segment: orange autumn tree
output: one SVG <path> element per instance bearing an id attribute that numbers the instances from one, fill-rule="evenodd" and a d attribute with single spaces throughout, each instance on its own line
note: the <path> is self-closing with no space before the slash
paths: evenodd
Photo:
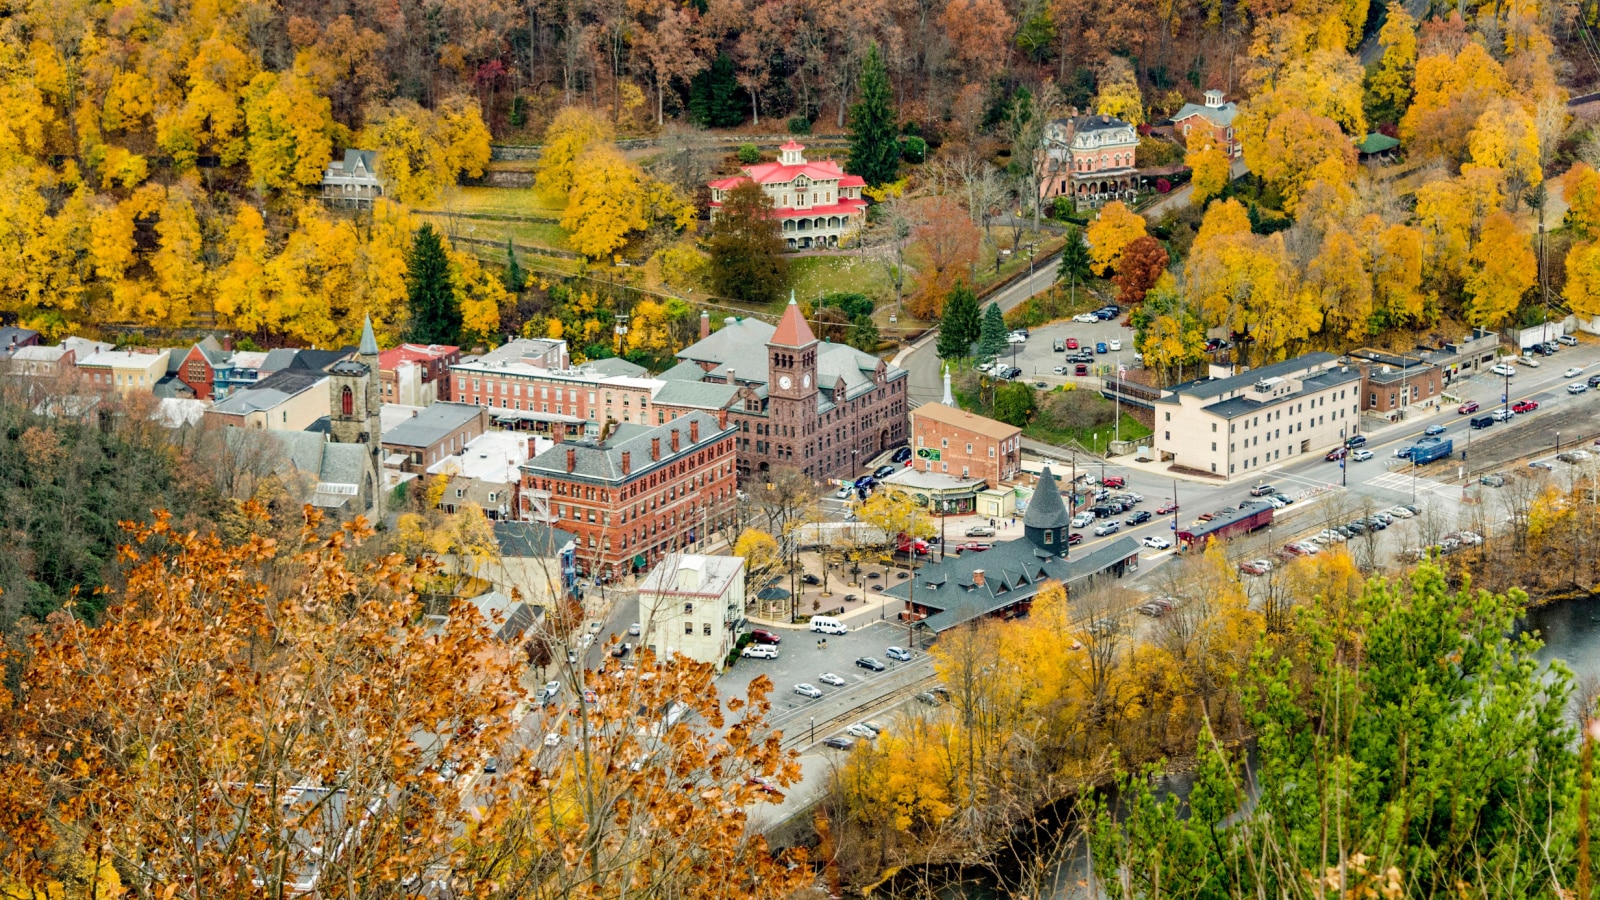
<path id="1" fill-rule="evenodd" d="M 943 301 L 958 280 L 970 276 L 970 267 L 976 260 L 982 236 L 969 215 L 952 197 L 937 195 L 918 202 L 915 218 L 918 223 L 912 230 L 912 249 L 920 256 L 923 263 L 917 291 L 908 305 L 912 314 L 924 320 L 937 319 L 942 313 Z"/>
<path id="2" fill-rule="evenodd" d="M 760 774 L 787 786 L 798 773 L 767 728 L 764 678 L 742 699 L 718 700 L 708 667 L 679 661 L 660 665 L 646 652 L 628 672 L 557 670 L 572 699 L 586 686 L 593 702 L 531 710 L 521 679 L 526 651 L 492 637 L 498 627 L 463 600 L 452 603 L 447 622 L 426 617 L 413 584 L 428 567 L 382 550 L 363 521 L 329 527 L 310 509 L 296 540 L 265 538 L 261 509 L 247 506 L 244 518 L 259 530 L 236 545 L 174 529 L 166 516 L 132 530 L 127 583 L 96 626 L 59 614 L 28 644 L 15 697 L 0 696 L 0 894 L 42 897 L 54 884 L 121 881 L 138 897 L 197 898 L 212 890 L 243 898 L 313 891 L 327 897 L 390 897 L 399 885 L 448 887 L 457 897 L 616 896 L 629 890 L 698 897 L 786 896 L 808 877 L 772 858 L 760 838 L 746 835 L 743 810 L 767 797 L 746 780 Z M 672 703 L 706 725 L 666 724 L 660 716 Z"/>

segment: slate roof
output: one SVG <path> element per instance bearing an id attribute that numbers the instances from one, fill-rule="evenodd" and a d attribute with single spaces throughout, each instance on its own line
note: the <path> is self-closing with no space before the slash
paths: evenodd
<path id="1" fill-rule="evenodd" d="M 547 558 L 555 555 L 565 546 L 576 541 L 576 537 L 568 532 L 538 523 L 510 521 L 495 521 L 493 525 L 493 531 L 501 556 L 511 558 Z"/>
<path id="2" fill-rule="evenodd" d="M 1294 358 L 1258 367 L 1230 377 L 1197 381 L 1174 388 L 1172 393 L 1207 398 L 1220 397 L 1226 394 L 1247 389 L 1257 382 L 1271 377 L 1289 377 L 1306 370 L 1330 363 L 1338 358 L 1335 354 L 1324 352 L 1313 352 Z"/>
<path id="3" fill-rule="evenodd" d="M 227 363 L 231 354 L 223 348 L 214 336 L 208 335 L 199 342 L 195 346 L 213 367 Z"/>
<path id="4" fill-rule="evenodd" d="M 652 402 L 658 406 L 662 405 L 720 410 L 727 407 L 738 392 L 738 386 L 721 383 L 685 380 L 681 381 L 668 381 L 655 395 Z M 679 364 L 693 366 L 693 363 Z"/>
<path id="5" fill-rule="evenodd" d="M 1225 102 L 1221 107 L 1209 107 L 1202 104 L 1187 103 L 1170 119 L 1175 123 L 1194 115 L 1199 115 L 1214 125 L 1224 127 L 1232 124 L 1237 115 L 1237 106 L 1233 101 Z"/>
<path id="6" fill-rule="evenodd" d="M 1264 402 L 1245 396 L 1238 396 L 1205 406 L 1206 412 L 1228 419 L 1246 415 L 1266 407 L 1294 401 L 1306 395 L 1348 382 L 1360 382 L 1361 375 L 1357 367 L 1351 366 L 1347 372 L 1338 368 L 1330 369 L 1302 379 L 1302 389 L 1298 392 Z"/>
<path id="7" fill-rule="evenodd" d="M 1069 585 L 1100 574 L 1139 553 L 1140 543 L 1126 535 L 1087 552 L 1076 552 L 1068 560 L 1041 549 L 1024 537 L 997 544 L 989 551 L 961 554 L 921 568 L 915 574 L 915 604 L 937 610 L 924 618 L 923 623 L 937 633 L 995 613 L 1033 598 L 1047 580 Z M 884 594 L 902 600 L 911 599 L 911 579 L 884 590 Z M 985 575 L 983 586 L 976 585 L 972 574 L 981 569 Z"/>
<path id="8" fill-rule="evenodd" d="M 581 366 L 605 376 L 644 378 L 648 376 L 648 370 L 644 367 L 620 358 L 593 359 Z"/>
<path id="9" fill-rule="evenodd" d="M 670 383 L 680 373 L 698 381 L 709 374 L 726 378 L 729 368 L 733 369 L 737 381 L 754 385 L 759 396 L 764 397 L 769 375 L 766 346 L 775 342 L 776 326 L 757 319 L 727 317 L 721 329 L 678 353 L 678 358 L 686 362 L 714 364 L 714 368 L 706 373 L 697 364 L 692 371 L 681 364 L 662 374 L 660 379 Z M 905 370 L 882 362 L 879 358 L 849 346 L 824 341 L 817 346 L 818 403 L 820 413 L 834 404 L 866 394 L 876 386 L 873 376 L 880 364 L 886 365 L 886 380 L 890 381 L 907 376 Z M 832 396 L 839 379 L 844 380 L 844 397 Z"/>
<path id="10" fill-rule="evenodd" d="M 191 387 L 169 372 L 169 373 L 157 381 L 152 390 L 152 395 L 158 399 L 191 399 L 195 397 L 195 393 Z"/>
<path id="11" fill-rule="evenodd" d="M 12 326 L 0 327 L 0 353 L 12 352 L 13 344 L 18 348 L 29 345 L 29 343 L 38 340 L 39 334 L 36 330 Z"/>
<path id="12" fill-rule="evenodd" d="M 71 348 L 64 346 L 51 346 L 32 345 L 19 347 L 10 358 L 19 361 L 59 362 Z"/>
<path id="13" fill-rule="evenodd" d="M 369 355 L 376 356 L 379 352 L 370 316 L 364 318 L 363 329 L 358 350 L 361 355 L 365 356 Z M 370 151 L 354 151 L 360 153 L 370 153 Z"/>
<path id="14" fill-rule="evenodd" d="M 213 410 L 221 414 L 243 415 L 256 411 L 274 408 L 286 400 L 321 384 L 327 378 L 323 372 L 295 369 L 286 369 L 272 374 L 253 385 L 242 388 L 214 405 Z"/>
<path id="15" fill-rule="evenodd" d="M 731 426 L 725 429 L 718 426 L 716 417 L 695 410 L 662 425 L 651 427 L 624 424 L 618 427 L 603 445 L 588 441 L 569 441 L 558 443 L 523 465 L 523 471 L 541 473 L 564 479 L 578 478 L 616 483 L 624 480 L 621 470 L 621 453 L 630 452 L 630 480 L 668 463 L 676 458 L 736 430 Z M 651 460 L 652 438 L 660 438 L 661 460 Z M 690 443 L 690 422 L 698 422 L 699 444 Z M 670 435 L 674 431 L 679 432 L 679 454 L 672 454 Z M 569 450 L 575 455 L 573 472 L 567 472 L 567 455 Z"/>
<path id="16" fill-rule="evenodd" d="M 268 351 L 264 360 L 259 369 L 264 372 L 275 372 L 291 366 L 300 350 L 292 348 L 281 348 Z"/>
<path id="17" fill-rule="evenodd" d="M 333 364 L 351 355 L 354 350 L 353 346 L 335 350 L 299 349 L 286 368 L 310 370 L 320 372 L 324 372 Z"/>
<path id="18" fill-rule="evenodd" d="M 1047 464 L 1042 471 L 1032 499 L 1027 506 L 1024 518 L 1024 526 L 1029 528 L 1048 529 L 1064 527 L 1068 525 L 1071 517 L 1061 497 L 1059 484 Z"/>
<path id="19" fill-rule="evenodd" d="M 478 418 L 486 408 L 472 405 L 444 402 L 435 403 L 382 436 L 382 444 L 424 448 L 432 446 L 455 431 Z"/>
<path id="20" fill-rule="evenodd" d="M 663 372 L 658 376 L 660 380 L 671 382 L 676 381 L 702 381 L 706 373 L 696 362 L 684 360 Z"/>
<path id="21" fill-rule="evenodd" d="M 1075 131 L 1079 134 L 1111 129 L 1130 128 L 1130 124 L 1115 117 L 1097 114 L 1079 116 L 1075 121 Z"/>
<path id="22" fill-rule="evenodd" d="M 769 342 L 788 347 L 803 347 L 816 341 L 816 337 L 805 320 L 791 290 L 791 298 Z"/>

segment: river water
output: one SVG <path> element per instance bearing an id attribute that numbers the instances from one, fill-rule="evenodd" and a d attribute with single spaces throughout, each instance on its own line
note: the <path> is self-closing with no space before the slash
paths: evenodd
<path id="1" fill-rule="evenodd" d="M 1536 632 L 1544 643 L 1537 657 L 1543 664 L 1560 659 L 1573 671 L 1577 684 L 1588 678 L 1600 683 L 1600 596 L 1561 601 L 1530 611 L 1522 623 L 1523 630 Z M 1105 895 L 1100 892 L 1091 893 L 1083 887 L 1087 860 L 1081 848 L 1055 873 L 1053 891 L 1045 895 L 1051 900 L 1097 900 Z M 960 882 L 937 892 L 938 900 L 998 900 L 1006 895 L 991 873 L 969 870 L 959 873 Z M 1185 797 L 1193 782 L 1186 773 L 1163 777 L 1157 790 Z M 904 879 L 898 879 L 902 891 L 906 886 Z"/>

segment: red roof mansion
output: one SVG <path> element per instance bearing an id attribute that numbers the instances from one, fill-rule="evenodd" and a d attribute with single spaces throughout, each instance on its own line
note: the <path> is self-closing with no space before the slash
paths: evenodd
<path id="1" fill-rule="evenodd" d="M 782 234 L 791 249 L 838 246 L 841 239 L 862 225 L 868 203 L 861 197 L 865 182 L 861 177 L 844 173 L 836 161 L 806 162 L 801 144 L 791 141 L 780 147 L 778 162 L 742 167 L 743 175 L 711 182 L 710 212 L 714 219 L 726 193 L 748 179 L 758 183 L 773 201 L 776 217 L 782 222 Z"/>

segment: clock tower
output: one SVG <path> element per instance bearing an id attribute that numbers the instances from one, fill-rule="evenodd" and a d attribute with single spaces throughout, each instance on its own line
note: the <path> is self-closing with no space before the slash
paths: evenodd
<path id="1" fill-rule="evenodd" d="M 775 400 L 810 402 L 810 412 L 815 415 L 815 397 L 818 389 L 817 374 L 818 341 L 806 322 L 791 292 L 791 299 L 768 345 L 769 397 Z M 804 411 L 797 404 L 796 411 Z"/>

